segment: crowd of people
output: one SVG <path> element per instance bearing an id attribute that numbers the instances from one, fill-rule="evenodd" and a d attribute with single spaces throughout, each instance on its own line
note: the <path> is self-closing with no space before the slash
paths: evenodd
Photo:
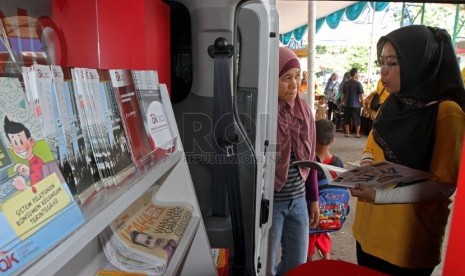
<path id="1" fill-rule="evenodd" d="M 325 87 L 324 95 L 319 97 L 315 114 L 299 95 L 302 74 L 297 56 L 289 48 L 279 47 L 279 58 L 277 148 L 272 225 L 269 236 L 267 275 L 281 275 L 310 260 L 314 245 L 321 250 L 324 258 L 330 259 L 330 235 L 309 237 L 309 229 L 317 226 L 319 213 L 318 204 L 318 176 L 316 171 L 307 167 L 292 165 L 295 160 L 314 160 L 325 162 L 336 159 L 328 149 L 335 131 L 343 130 L 348 138 L 352 128 L 355 132 L 355 137 L 359 138 L 362 108 L 372 122 L 360 164 L 362 166 L 388 161 L 431 173 L 432 177 L 420 182 L 391 189 L 375 190 L 369 186 L 359 184 L 350 189 L 351 196 L 356 197 L 355 220 L 352 226 L 356 246 L 357 264 L 390 275 L 430 275 L 441 260 L 441 249 L 450 210 L 449 206 L 456 187 L 465 128 L 465 91 L 460 69 L 449 34 L 445 30 L 421 25 L 413 25 L 400 28 L 380 38 L 377 44 L 377 64 L 380 69 L 380 80 L 368 103 L 363 98 L 364 90 L 358 79 L 358 68 L 352 68 L 339 83 L 337 73 L 332 74 Z M 331 127 L 324 146 L 319 138 L 329 121 Z"/>

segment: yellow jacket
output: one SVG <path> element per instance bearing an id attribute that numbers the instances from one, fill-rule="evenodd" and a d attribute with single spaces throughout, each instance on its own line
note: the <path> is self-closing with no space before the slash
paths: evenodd
<path id="1" fill-rule="evenodd" d="M 353 233 L 355 238 L 361 245 L 363 251 L 401 267 L 412 268 L 430 268 L 436 266 L 441 260 L 441 247 L 450 210 L 448 207 L 451 202 L 448 198 L 443 200 L 423 203 L 403 204 L 374 204 L 358 200 L 356 208 L 355 219 L 353 226 Z M 462 146 L 465 130 L 465 115 L 457 104 L 451 101 L 445 101 L 440 104 L 437 118 L 435 142 L 430 170 L 438 182 L 450 183 L 456 185 L 460 163 Z M 385 161 L 382 149 L 374 141 L 372 133 L 370 133 L 363 154 L 370 153 L 376 162 Z"/>

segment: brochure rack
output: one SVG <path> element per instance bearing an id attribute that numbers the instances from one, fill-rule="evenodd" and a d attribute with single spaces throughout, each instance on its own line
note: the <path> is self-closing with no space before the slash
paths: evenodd
<path id="1" fill-rule="evenodd" d="M 23 275 L 93 275 L 100 269 L 109 267 L 98 239 L 98 234 L 129 205 L 136 200 L 152 185 L 160 185 L 155 198 L 159 201 L 184 202 L 194 206 L 193 217 L 164 275 L 184 274 L 189 275 L 216 275 L 216 269 L 213 262 L 209 243 L 190 175 L 170 101 L 168 91 L 170 84 L 169 45 L 169 7 L 161 1 L 151 1 L 147 0 L 128 3 L 124 1 L 100 0 L 66 1 L 40 0 L 38 1 L 24 1 L 0 4 L 0 8 L 4 14 L 15 14 L 17 9 L 33 18 L 47 17 L 49 22 L 54 22 L 50 26 L 61 41 L 56 46 L 59 50 L 57 61 L 58 65 L 74 67 L 102 68 L 153 69 L 158 70 L 161 83 L 168 83 L 162 87 L 162 99 L 170 126 L 176 139 L 176 150 L 164 159 L 147 170 L 132 177 L 120 187 L 100 193 L 87 204 L 81 207 L 86 219 L 84 225 L 36 260 L 24 266 L 17 273 Z"/>

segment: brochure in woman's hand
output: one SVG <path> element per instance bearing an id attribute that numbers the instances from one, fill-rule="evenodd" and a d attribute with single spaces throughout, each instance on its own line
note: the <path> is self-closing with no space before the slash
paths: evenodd
<path id="1" fill-rule="evenodd" d="M 405 166 L 387 161 L 372 164 L 372 165 L 358 167 L 354 169 L 348 170 L 314 161 L 303 160 L 294 162 L 291 164 L 308 167 L 322 171 L 328 180 L 329 185 L 333 185 L 347 187 L 353 187 L 357 184 L 368 185 L 376 189 L 380 189 L 393 188 L 415 184 L 428 180 L 433 176 L 430 173 L 415 169 L 410 168 Z"/>

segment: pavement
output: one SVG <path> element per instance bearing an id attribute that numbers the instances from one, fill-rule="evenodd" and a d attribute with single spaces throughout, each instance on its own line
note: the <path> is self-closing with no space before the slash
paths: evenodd
<path id="1" fill-rule="evenodd" d="M 356 260 L 355 241 L 352 234 L 352 226 L 354 218 L 356 203 L 356 198 L 351 197 L 350 205 L 351 209 L 345 223 L 340 231 L 331 233 L 332 245 L 331 259 L 338 259 L 353 263 L 357 263 Z M 362 151 L 365 145 L 368 136 L 361 134 L 361 138 L 355 138 L 355 134 L 353 134 L 349 137 L 344 137 L 343 132 L 336 132 L 335 140 L 330 148 L 331 153 L 339 157 L 344 163 L 344 168 L 353 168 L 353 165 L 358 164 L 361 158 Z M 438 276 L 442 275 L 443 262 L 441 262 L 433 272 L 432 276 Z M 443 245 L 443 251 L 444 253 L 448 239 L 449 227 L 447 227 L 445 241 Z M 321 259 L 317 252 L 313 257 L 314 260 Z"/>

